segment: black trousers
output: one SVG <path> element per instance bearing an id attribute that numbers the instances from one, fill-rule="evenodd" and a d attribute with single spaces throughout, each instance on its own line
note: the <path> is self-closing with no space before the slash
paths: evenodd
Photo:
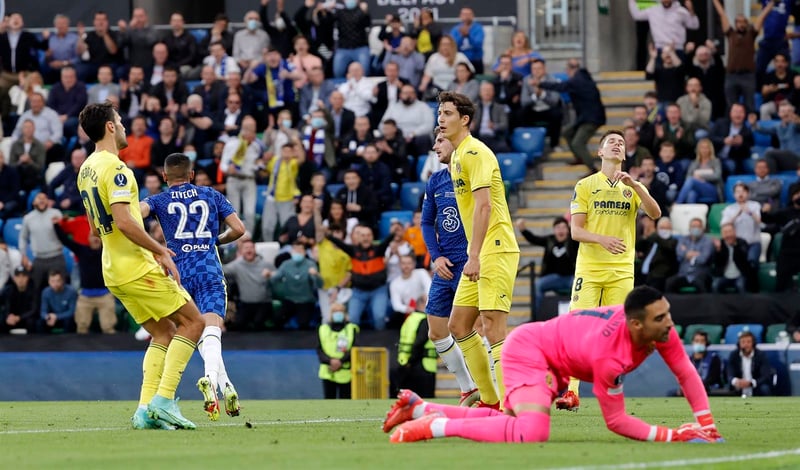
<path id="1" fill-rule="evenodd" d="M 351 399 L 351 383 L 340 384 L 335 382 L 322 379 L 324 395 L 324 399 Z"/>

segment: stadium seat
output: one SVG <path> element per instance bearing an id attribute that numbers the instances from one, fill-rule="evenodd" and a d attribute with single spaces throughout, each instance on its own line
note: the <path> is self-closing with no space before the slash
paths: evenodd
<path id="1" fill-rule="evenodd" d="M 763 326 L 759 324 L 732 324 L 727 327 L 725 334 L 725 343 L 734 345 L 738 343 L 738 338 L 743 332 L 748 331 L 754 335 L 757 343 L 761 343 L 763 332 Z"/>
<path id="2" fill-rule="evenodd" d="M 675 329 L 679 337 L 682 337 L 683 329 L 684 328 L 680 325 L 676 325 L 678 324 L 674 325 L 674 329 Z M 569 292 L 566 294 L 569 295 Z"/>
<path id="3" fill-rule="evenodd" d="M 692 219 L 699 218 L 703 220 L 705 226 L 707 225 L 706 221 L 708 212 L 708 206 L 704 204 L 675 204 L 670 212 L 670 216 L 672 220 L 673 230 L 675 234 L 684 236 L 689 234 L 689 226 Z"/>
<path id="4" fill-rule="evenodd" d="M 257 185 L 256 202 L 256 214 L 259 215 L 263 213 L 264 208 L 267 195 L 267 191 L 268 187 L 267 185 Z"/>
<path id="5" fill-rule="evenodd" d="M 742 167 L 744 174 L 754 174 L 755 162 L 758 160 L 754 158 L 747 158 L 742 161 Z M 764 153 L 766 152 L 766 148 L 760 147 L 753 147 L 751 150 L 752 154 L 757 154 L 758 158 L 762 158 Z"/>
<path id="6" fill-rule="evenodd" d="M 761 248 L 761 253 L 759 258 L 759 262 L 762 263 L 767 262 L 767 258 L 769 246 L 772 238 L 771 234 L 764 232 L 760 232 Z"/>
<path id="7" fill-rule="evenodd" d="M 709 211 L 707 219 L 707 226 L 709 235 L 718 236 L 720 235 L 720 226 L 722 213 L 724 208 L 728 206 L 728 203 L 718 203 L 712 205 Z"/>
<path id="8" fill-rule="evenodd" d="M 343 77 L 341 78 L 330 78 L 326 79 L 326 81 L 334 85 L 335 88 L 337 88 L 341 85 L 345 83 L 346 83 L 347 79 Z"/>
<path id="9" fill-rule="evenodd" d="M 763 132 L 753 131 L 754 141 L 754 146 L 767 147 L 771 146 L 772 139 L 771 135 Z M 771 129 L 776 127 L 780 124 L 780 120 L 767 120 L 769 121 L 758 120 L 757 126 L 763 129 Z"/>
<path id="10" fill-rule="evenodd" d="M 735 202 L 733 194 L 734 186 L 739 182 L 749 183 L 755 180 L 756 176 L 752 174 L 748 175 L 732 175 L 727 178 L 725 182 L 725 187 L 724 194 L 726 202 Z"/>
<path id="11" fill-rule="evenodd" d="M 526 157 L 525 153 L 497 153 L 497 157 L 503 181 L 509 181 L 514 186 L 522 184 L 525 180 L 527 170 L 525 165 Z"/>
<path id="12" fill-rule="evenodd" d="M 768 257 L 771 258 L 770 261 L 775 261 L 778 259 L 783 239 L 783 234 L 780 232 L 776 232 L 773 236 L 771 241 L 772 245 L 771 251 Z"/>
<path id="13" fill-rule="evenodd" d="M 411 223 L 413 218 L 413 211 L 386 211 L 381 214 L 379 225 L 379 235 L 380 239 L 384 239 L 390 232 L 391 221 L 396 218 L 403 224 Z"/>
<path id="14" fill-rule="evenodd" d="M 255 252 L 262 257 L 262 259 L 268 263 L 273 263 L 276 257 L 280 250 L 280 244 L 277 242 L 259 242 L 255 243 Z"/>
<path id="15" fill-rule="evenodd" d="M 193 89 L 202 84 L 202 80 L 189 80 L 191 81 L 186 81 L 185 84 L 189 92 L 192 92 Z"/>
<path id="16" fill-rule="evenodd" d="M 428 153 L 423 155 L 420 155 L 417 160 L 416 167 L 415 169 L 417 177 L 420 177 L 429 157 Z"/>
<path id="17" fill-rule="evenodd" d="M 425 190 L 425 183 L 417 182 L 406 182 L 402 184 L 400 192 L 400 205 L 402 210 L 416 211 L 420 208 L 421 200 Z"/>
<path id="18" fill-rule="evenodd" d="M 531 166 L 538 158 L 542 157 L 544 151 L 546 132 L 546 128 L 542 127 L 517 127 L 513 132 L 511 139 L 511 143 L 512 149 L 516 152 L 521 152 L 526 154 L 526 163 Z"/>
<path id="19" fill-rule="evenodd" d="M 778 336 L 782 331 L 786 331 L 786 327 L 787 327 L 786 323 L 780 323 L 778 324 L 773 324 L 768 326 L 765 333 L 764 342 L 767 343 L 775 343 Z"/>
<path id="20" fill-rule="evenodd" d="M 22 218 L 21 217 L 17 218 L 8 218 L 3 226 L 3 238 L 6 244 L 14 248 L 18 248 L 19 239 L 22 223 Z"/>
<path id="21" fill-rule="evenodd" d="M 65 247 L 63 249 L 63 253 L 66 263 L 66 276 L 72 276 L 75 264 L 75 259 L 74 255 L 72 251 Z"/>
<path id="22" fill-rule="evenodd" d="M 340 183 L 331 183 L 326 185 L 326 189 L 333 199 L 334 198 L 335 198 L 337 193 L 343 188 L 345 187 L 345 185 Z"/>
<path id="23" fill-rule="evenodd" d="M 199 45 L 206 37 L 208 35 L 208 31 L 204 29 L 190 29 L 189 32 L 193 35 Z"/>
<path id="24" fill-rule="evenodd" d="M 561 82 L 565 82 L 569 80 L 568 75 L 564 72 L 555 72 L 550 75 L 557 81 Z M 571 102 L 571 98 L 569 94 L 565 92 L 561 94 L 562 101 L 566 104 L 568 104 Z"/>
<path id="25" fill-rule="evenodd" d="M 780 198 L 781 206 L 785 207 L 789 206 L 789 191 L 790 187 L 794 185 L 794 183 L 798 181 L 798 177 L 796 173 L 793 174 L 781 173 L 774 176 L 783 181 L 783 183 Z"/>
<path id="26" fill-rule="evenodd" d="M 692 324 L 687 326 L 684 335 L 684 344 L 691 344 L 694 334 L 698 331 L 705 331 L 708 335 L 710 345 L 711 344 L 720 344 L 723 332 L 723 328 L 721 325 L 713 324 Z"/>
<path id="27" fill-rule="evenodd" d="M 204 168 L 209 166 L 214 163 L 214 160 L 210 158 L 205 158 L 207 159 L 199 159 L 195 161 L 195 163 L 194 167 L 197 168 Z M 213 178 L 212 175 L 208 175 Z"/>
<path id="28" fill-rule="evenodd" d="M 776 269 L 775 262 L 759 263 L 758 273 L 759 289 L 760 293 L 771 293 L 775 292 L 776 284 Z"/>
<path id="29" fill-rule="evenodd" d="M 435 101 L 430 101 L 425 103 L 431 108 L 433 114 L 435 126 L 438 121 L 438 109 L 439 103 Z"/>
<path id="30" fill-rule="evenodd" d="M 39 192 L 41 192 L 42 191 L 38 188 L 32 188 L 28 195 L 26 209 L 26 213 L 31 211 L 33 206 L 32 207 L 33 201 L 34 199 Z"/>

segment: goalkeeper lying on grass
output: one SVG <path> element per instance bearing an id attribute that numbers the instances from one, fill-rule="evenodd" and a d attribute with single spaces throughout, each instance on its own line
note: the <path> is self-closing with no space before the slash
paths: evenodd
<path id="1" fill-rule="evenodd" d="M 505 396 L 503 406 L 507 414 L 488 408 L 466 408 L 425 402 L 411 390 L 401 390 L 397 401 L 388 412 L 382 429 L 386 432 L 399 425 L 389 439 L 396 443 L 455 436 L 482 442 L 541 442 L 549 439 L 551 405 L 560 390 L 566 387 L 570 376 L 591 383 L 608 428 L 613 432 L 632 439 L 654 441 L 723 442 L 710 411 L 708 398 L 701 380 L 686 353 L 672 321 L 668 302 L 658 290 L 644 286 L 635 288 L 627 297 L 624 305 L 574 311 L 546 322 L 529 323 L 516 328 L 506 340 L 501 359 L 504 370 Z M 656 349 L 677 378 L 697 421 L 674 429 L 649 424 L 624 412 L 623 377 L 634 370 Z"/>

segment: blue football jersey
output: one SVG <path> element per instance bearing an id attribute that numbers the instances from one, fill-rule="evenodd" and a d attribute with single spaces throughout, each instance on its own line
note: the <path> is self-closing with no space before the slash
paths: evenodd
<path id="1" fill-rule="evenodd" d="M 458 211 L 452 179 L 448 170 L 444 169 L 431 175 L 427 184 L 422 209 L 422 218 L 423 234 L 425 234 L 426 226 L 435 228 L 435 237 L 425 236 L 425 241 L 433 261 L 439 256 L 444 256 L 456 264 L 466 262 L 468 257 L 467 250 L 468 244 L 463 225 Z"/>
<path id="2" fill-rule="evenodd" d="M 168 246 L 176 255 L 175 261 L 181 275 L 185 278 L 213 276 L 223 276 L 222 270 L 217 251 L 216 244 L 219 234 L 220 222 L 235 211 L 231 203 L 220 193 L 212 188 L 185 183 L 171 187 L 165 192 L 147 198 L 143 201 L 148 204 L 152 213 L 160 223 Z"/>

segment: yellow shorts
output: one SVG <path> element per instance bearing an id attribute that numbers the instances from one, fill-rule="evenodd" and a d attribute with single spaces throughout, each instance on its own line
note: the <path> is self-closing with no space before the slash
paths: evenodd
<path id="1" fill-rule="evenodd" d="M 171 278 L 165 275 L 161 269 L 157 268 L 152 270 L 137 280 L 121 285 L 108 287 L 112 294 L 120 300 L 137 324 L 141 324 L 150 319 L 159 320 L 167 317 L 174 313 L 191 300 L 191 296 L 178 284 Z"/>
<path id="2" fill-rule="evenodd" d="M 493 310 L 506 312 L 510 311 L 515 279 L 519 261 L 520 253 L 496 253 L 481 258 L 480 279 L 475 283 L 462 274 L 458 284 L 453 304 L 455 306 L 477 307 L 481 311 Z"/>
<path id="3" fill-rule="evenodd" d="M 626 297 L 634 287 L 634 278 L 632 273 L 618 270 L 605 270 L 599 271 L 576 272 L 571 295 L 570 310 L 583 309 L 589 309 L 601 306 L 606 306 L 624 304 Z"/>

